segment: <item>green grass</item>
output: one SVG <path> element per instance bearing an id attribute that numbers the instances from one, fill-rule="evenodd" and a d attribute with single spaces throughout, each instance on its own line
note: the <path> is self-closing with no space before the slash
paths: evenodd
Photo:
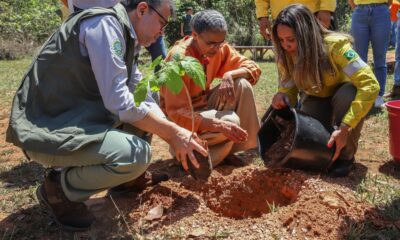
<path id="1" fill-rule="evenodd" d="M 3 60 L 0 61 L 0 106 L 7 107 L 11 106 L 12 99 L 14 95 L 16 90 L 21 82 L 23 76 L 27 70 L 29 65 L 32 61 L 32 57 L 25 57 L 25 58 L 18 60 L 5 61 Z"/>
<path id="2" fill-rule="evenodd" d="M 362 179 L 361 183 L 357 186 L 356 195 L 357 198 L 362 201 L 366 201 L 374 205 L 379 206 L 385 206 L 389 205 L 397 199 L 400 199 L 400 190 L 399 186 L 394 185 L 394 180 L 390 177 L 386 175 L 382 174 L 375 174 L 367 173 L 366 178 Z"/>

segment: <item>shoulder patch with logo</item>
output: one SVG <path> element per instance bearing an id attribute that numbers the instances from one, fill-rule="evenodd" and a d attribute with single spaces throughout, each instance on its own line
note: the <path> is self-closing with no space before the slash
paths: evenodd
<path id="1" fill-rule="evenodd" d="M 122 57 L 123 56 L 122 51 L 122 44 L 120 40 L 119 39 L 115 39 L 112 44 L 111 49 L 114 54 L 119 57 Z"/>
<path id="2" fill-rule="evenodd" d="M 349 49 L 351 50 L 346 51 L 343 55 L 346 59 L 350 61 L 351 60 L 355 59 L 358 55 L 353 49 Z"/>

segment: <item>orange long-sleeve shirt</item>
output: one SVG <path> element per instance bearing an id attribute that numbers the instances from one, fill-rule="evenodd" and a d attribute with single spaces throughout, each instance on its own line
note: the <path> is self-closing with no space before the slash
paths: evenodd
<path id="1" fill-rule="evenodd" d="M 199 133 L 199 128 L 202 118 L 196 111 L 207 110 L 207 97 L 213 82 L 217 78 L 221 78 L 226 72 L 240 68 L 246 69 L 251 76 L 248 80 L 252 85 L 256 84 L 262 71 L 256 63 L 241 55 L 232 47 L 226 43 L 219 49 L 215 56 L 208 58 L 202 57 L 190 44 L 192 40 L 192 37 L 188 36 L 177 42 L 174 47 L 170 50 L 166 59 L 169 60 L 173 55 L 178 54 L 185 56 L 190 56 L 196 58 L 204 65 L 206 74 L 206 89 L 202 90 L 200 86 L 197 86 L 186 74 L 183 78 L 184 83 L 189 90 L 195 112 L 194 123 L 194 131 Z M 192 125 L 192 115 L 189 103 L 184 90 L 176 95 L 172 93 L 164 87 L 161 90 L 161 107 L 165 113 L 169 118 L 180 126 L 185 128 L 191 131 Z"/>

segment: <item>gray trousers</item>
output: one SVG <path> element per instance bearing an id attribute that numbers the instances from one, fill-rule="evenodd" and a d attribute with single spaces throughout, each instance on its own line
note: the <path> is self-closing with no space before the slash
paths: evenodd
<path id="1" fill-rule="evenodd" d="M 68 199 L 72 201 L 85 201 L 92 195 L 118 185 L 132 180 L 138 177 L 145 172 L 149 165 L 151 160 L 151 151 L 149 143 L 139 137 L 143 137 L 149 135 L 125 123 L 123 130 L 113 129 L 108 131 L 104 139 L 101 143 L 93 143 L 83 148 L 68 155 L 52 155 L 28 151 L 27 154 L 31 159 L 47 167 L 62 167 L 61 182 L 63 190 Z M 137 134 L 135 135 L 131 134 L 125 131 Z"/>
<path id="2" fill-rule="evenodd" d="M 349 109 L 352 102 L 355 98 L 357 90 L 351 83 L 342 84 L 332 97 L 323 98 L 306 95 L 302 98 L 300 110 L 308 114 L 317 119 L 326 126 L 339 126 L 341 123 L 343 118 Z M 358 141 L 360 137 L 361 130 L 364 122 L 364 117 L 358 124 L 355 128 L 353 128 L 348 137 L 346 145 L 342 150 L 339 158 L 346 160 L 349 160 L 353 158 L 357 150 L 358 146 Z"/>

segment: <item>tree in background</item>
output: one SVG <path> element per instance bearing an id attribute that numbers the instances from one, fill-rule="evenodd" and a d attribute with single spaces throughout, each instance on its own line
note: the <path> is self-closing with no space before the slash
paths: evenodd
<path id="1" fill-rule="evenodd" d="M 215 9 L 223 14 L 229 26 L 228 33 L 228 41 L 233 44 L 238 45 L 263 45 L 264 43 L 262 38 L 258 33 L 258 29 L 255 12 L 254 0 L 233 0 L 229 1 L 221 0 L 195 0 L 191 1 L 179 0 L 175 1 L 178 9 L 177 19 L 169 24 L 166 30 L 166 38 L 169 44 L 173 44 L 177 40 L 181 38 L 179 32 L 180 20 L 184 14 L 187 6 L 192 6 L 194 9 L 194 13 L 206 9 Z"/>
<path id="2" fill-rule="evenodd" d="M 60 17 L 57 14 L 60 8 L 58 0 L 0 0 L 0 59 L 15 59 L 33 51 L 35 47 L 43 43 L 56 28 L 60 25 L 61 21 Z"/>
<path id="3" fill-rule="evenodd" d="M 351 15 L 352 10 L 351 9 L 347 2 L 347 0 L 338 0 L 337 2 L 336 15 L 338 27 L 338 31 L 346 33 L 349 33 L 350 29 Z"/>
<path id="4" fill-rule="evenodd" d="M 60 24 L 61 20 L 58 14 L 60 8 L 60 4 L 59 0 L 0 0 L 0 60 L 11 51 L 24 51 L 24 49 L 30 49 L 34 45 L 41 45 L 48 37 Z M 177 18 L 168 25 L 165 32 L 167 41 L 169 45 L 174 44 L 176 40 L 180 39 L 180 22 L 184 14 L 187 6 L 193 7 L 195 13 L 204 9 L 214 9 L 221 12 L 224 16 L 229 26 L 227 40 L 233 45 L 265 45 L 264 40 L 258 31 L 258 25 L 255 12 L 254 0 L 175 0 L 178 11 Z M 348 5 L 346 0 L 338 0 L 336 15 L 339 30 L 343 32 L 349 32 L 349 24 L 351 20 L 351 10 Z M 12 56 L 8 58 L 16 58 Z"/>
<path id="5" fill-rule="evenodd" d="M 38 42 L 44 41 L 57 27 L 61 22 L 60 18 L 57 14 L 60 8 L 58 0 L 5 0 L 0 2 L 0 38 L 18 41 L 31 40 Z"/>

